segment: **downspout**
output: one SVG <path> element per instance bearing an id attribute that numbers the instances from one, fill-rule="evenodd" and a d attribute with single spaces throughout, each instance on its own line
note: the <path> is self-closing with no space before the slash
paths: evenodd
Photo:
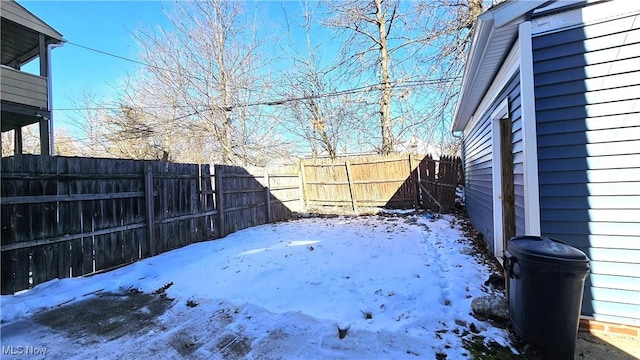
<path id="1" fill-rule="evenodd" d="M 49 113 L 49 139 L 50 137 L 49 146 L 49 152 L 50 156 L 55 156 L 54 147 L 54 138 L 53 117 L 52 94 L 52 72 L 51 65 L 52 61 L 51 54 L 51 50 L 55 48 L 62 47 L 67 40 L 62 40 L 62 43 L 47 44 L 47 84 L 48 100 L 47 109 Z"/>

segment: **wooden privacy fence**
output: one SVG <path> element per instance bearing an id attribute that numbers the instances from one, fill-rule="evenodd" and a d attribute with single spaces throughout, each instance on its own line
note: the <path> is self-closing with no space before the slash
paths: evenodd
<path id="1" fill-rule="evenodd" d="M 2 159 L 1 206 L 1 294 L 10 294 L 52 279 L 80 276 L 126 264 L 199 241 L 221 237 L 239 229 L 289 218 L 291 211 L 302 207 L 299 176 L 296 170 L 285 169 L 272 173 L 264 169 L 254 169 L 253 174 L 240 167 L 216 166 L 212 175 L 209 165 L 185 164 L 129 160 L 33 156 L 24 155 Z"/>
<path id="2" fill-rule="evenodd" d="M 300 189 L 300 180 L 297 167 L 287 166 L 276 169 L 253 168 L 249 169 L 232 166 L 215 165 L 215 185 L 217 189 L 221 189 L 218 199 L 218 211 L 225 215 L 218 216 L 221 222 L 219 226 L 225 230 L 222 236 L 241 229 L 285 219 L 291 216 L 292 211 L 303 211 L 304 206 Z"/>
<path id="3" fill-rule="evenodd" d="M 336 207 L 348 207 L 355 211 L 362 207 L 382 207 L 393 208 L 422 207 L 436 209 L 442 212 L 449 212 L 455 206 L 455 189 L 459 181 L 461 163 L 459 158 L 444 157 L 436 161 L 431 155 L 412 155 L 367 156 L 332 159 L 306 159 L 301 162 L 301 172 L 305 202 L 309 209 L 319 210 Z"/>
<path id="4" fill-rule="evenodd" d="M 422 204 L 424 208 L 436 209 L 441 212 L 448 212 L 455 206 L 456 192 L 457 185 L 463 183 L 460 158 L 445 156 L 441 156 L 439 160 L 434 160 L 431 155 L 427 155 L 420 163 L 418 172 L 419 178 L 420 189 L 422 193 Z"/>
<path id="5" fill-rule="evenodd" d="M 212 172 L 209 165 L 204 165 L 113 159 L 80 158 L 23 155 L 2 159 L 1 204 L 1 294 L 10 294 L 52 279 L 80 276 L 116 267 L 203 240 L 219 238 L 240 229 L 286 219 L 295 211 L 323 208 L 347 207 L 357 211 L 361 207 L 416 208 L 421 206 L 447 212 L 454 206 L 456 186 L 461 173 L 459 159 L 444 157 L 437 161 L 428 156 L 406 155 L 374 156 L 328 160 L 302 160 L 299 167 L 280 167 L 276 169 L 251 168 L 215 165 Z"/>

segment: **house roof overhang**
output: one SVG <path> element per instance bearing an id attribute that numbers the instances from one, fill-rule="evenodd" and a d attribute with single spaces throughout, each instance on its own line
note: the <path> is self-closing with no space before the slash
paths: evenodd
<path id="1" fill-rule="evenodd" d="M 529 12 L 549 2 L 545 0 L 537 0 L 533 1 L 507 1 L 491 8 L 478 17 L 465 67 L 462 84 L 452 123 L 452 131 L 463 131 L 468 122 L 474 114 L 513 44 L 517 38 L 519 24 L 526 21 Z"/>
<path id="2" fill-rule="evenodd" d="M 1 64 L 13 67 L 19 67 L 37 57 L 40 51 L 39 46 L 39 34 L 44 35 L 45 45 L 54 44 L 59 44 L 64 42 L 62 35 L 57 31 L 13 0 L 9 1 L 0 1 L 1 24 L 0 29 L 1 54 L 0 58 Z"/>

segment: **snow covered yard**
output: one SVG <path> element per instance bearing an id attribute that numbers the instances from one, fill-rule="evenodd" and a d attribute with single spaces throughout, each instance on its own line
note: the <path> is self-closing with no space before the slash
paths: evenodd
<path id="1" fill-rule="evenodd" d="M 69 359 L 114 358 L 337 359 L 471 359 L 462 341 L 476 335 L 509 347 L 508 332 L 471 316 L 471 300 L 491 290 L 482 285 L 491 271 L 475 257 L 471 242 L 465 238 L 455 217 L 446 216 L 436 219 L 420 214 L 393 214 L 382 216 L 307 218 L 242 230 L 218 240 L 199 243 L 154 257 L 113 271 L 88 277 L 50 281 L 18 295 L 1 297 L 3 358 L 38 357 Z"/>

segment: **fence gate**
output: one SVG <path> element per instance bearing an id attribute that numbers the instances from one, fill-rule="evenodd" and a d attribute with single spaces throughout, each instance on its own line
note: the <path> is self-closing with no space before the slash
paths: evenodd
<path id="1" fill-rule="evenodd" d="M 457 157 L 442 156 L 439 160 L 435 160 L 431 155 L 427 155 L 421 162 L 419 168 L 419 181 L 421 193 L 422 207 L 432 209 L 442 212 L 449 212 L 455 207 L 456 191 L 457 186 L 461 181 L 461 160 Z"/>

